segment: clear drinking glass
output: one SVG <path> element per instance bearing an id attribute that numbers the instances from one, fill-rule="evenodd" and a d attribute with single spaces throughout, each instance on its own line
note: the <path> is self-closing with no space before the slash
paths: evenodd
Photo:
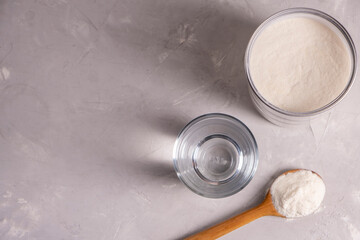
<path id="1" fill-rule="evenodd" d="M 354 82 L 356 73 L 357 61 L 356 49 L 351 37 L 344 27 L 335 19 L 327 14 L 314 9 L 304 8 L 291 8 L 279 12 L 271 16 L 262 23 L 255 31 L 250 40 L 246 50 L 244 64 L 245 62 L 245 68 L 248 80 L 249 90 L 251 99 L 259 113 L 272 123 L 282 126 L 301 125 L 299 124 L 309 123 L 311 119 L 318 117 L 324 113 L 327 112 L 343 99 L 350 89 Z M 296 112 L 290 112 L 279 108 L 273 105 L 264 98 L 259 92 L 253 82 L 251 75 L 249 64 L 253 45 L 261 32 L 268 26 L 280 18 L 295 16 L 298 16 L 296 15 L 314 18 L 329 26 L 343 41 L 347 47 L 351 56 L 352 62 L 352 66 L 351 75 L 345 88 L 338 97 L 326 105 L 316 110 L 302 113 Z"/>
<path id="2" fill-rule="evenodd" d="M 200 116 L 193 120 L 185 126 L 178 136 L 174 146 L 173 159 L 175 169 L 180 180 L 189 188 L 194 192 L 205 197 L 218 198 L 229 196 L 243 189 L 251 180 L 257 168 L 258 162 L 258 148 L 254 137 L 248 128 L 239 120 L 229 115 L 218 113 L 213 113 Z"/>

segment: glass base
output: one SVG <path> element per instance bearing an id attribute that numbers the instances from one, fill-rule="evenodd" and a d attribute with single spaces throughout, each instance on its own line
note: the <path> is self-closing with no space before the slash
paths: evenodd
<path id="1" fill-rule="evenodd" d="M 220 184 L 225 182 L 229 180 L 241 169 L 242 165 L 242 153 L 240 148 L 236 142 L 230 138 L 224 135 L 216 134 L 205 137 L 198 145 L 197 145 L 193 154 L 193 165 L 195 170 L 200 177 L 205 181 L 207 181 L 212 184 Z"/>

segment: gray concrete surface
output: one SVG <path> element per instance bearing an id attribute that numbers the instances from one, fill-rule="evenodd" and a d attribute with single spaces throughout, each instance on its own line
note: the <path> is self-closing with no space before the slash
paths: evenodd
<path id="1" fill-rule="evenodd" d="M 350 93 L 333 112 L 307 126 L 296 129 L 280 128 L 266 121 L 253 109 L 247 91 L 243 66 L 243 56 L 249 37 L 262 20 L 276 11 L 291 7 L 302 6 L 320 9 L 337 18 L 349 30 L 359 50 L 360 30 L 360 2 L 355 0 L 322 1 L 318 0 L 281 1 L 259 0 L 252 1 L 238 0 L 208 1 L 180 0 L 73 0 L 2 0 L 0 4 L 0 239 L 50 240 L 55 239 L 115 240 L 120 239 L 180 239 L 261 202 L 269 182 L 282 171 L 292 168 L 309 168 L 321 174 L 327 186 L 327 192 L 323 207 L 317 214 L 292 221 L 271 217 L 260 219 L 227 235 L 222 239 L 353 239 L 360 239 L 360 110 L 359 106 L 360 84 L 356 83 Z M 177 178 L 172 166 L 172 148 L 177 134 L 186 123 L 195 117 L 208 112 L 223 112 L 241 119 L 253 132 L 258 142 L 260 153 L 259 167 L 252 182 L 240 193 L 224 199 L 209 199 L 198 196 L 187 189 Z"/>

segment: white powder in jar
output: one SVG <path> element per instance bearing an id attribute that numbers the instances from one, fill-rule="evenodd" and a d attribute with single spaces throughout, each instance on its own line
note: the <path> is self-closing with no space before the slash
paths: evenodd
<path id="1" fill-rule="evenodd" d="M 335 32 L 335 27 L 330 27 L 328 23 L 315 17 L 295 16 L 280 18 L 260 32 L 253 45 L 251 52 L 249 66 L 251 78 L 258 92 L 268 101 L 272 104 L 281 109 L 293 112 L 309 112 L 320 108 L 328 104 L 339 96 L 345 88 L 350 79 L 352 63 L 350 52 L 345 42 L 345 40 L 339 37 L 339 33 Z"/>
<path id="2" fill-rule="evenodd" d="M 322 179 L 316 174 L 311 171 L 307 170 L 300 170 L 295 172 L 285 174 L 278 177 L 271 186 L 270 191 L 275 209 L 281 214 L 286 217 L 299 217 L 308 215 L 314 213 L 320 206 L 323 200 L 325 193 L 325 185 Z"/>

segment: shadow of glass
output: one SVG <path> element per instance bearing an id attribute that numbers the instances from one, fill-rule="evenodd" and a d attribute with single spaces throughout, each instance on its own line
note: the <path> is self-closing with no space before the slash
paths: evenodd
<path id="1" fill-rule="evenodd" d="M 161 161 L 154 159 L 146 159 L 146 160 L 137 165 L 137 169 L 139 170 L 145 175 L 156 178 L 163 178 L 167 180 L 165 181 L 169 181 L 179 183 L 179 180 L 173 166 L 172 161 Z"/>
<path id="2" fill-rule="evenodd" d="M 191 119 L 186 116 L 182 116 L 178 114 L 169 112 L 162 113 L 158 115 L 148 114 L 147 113 L 144 117 L 149 128 L 153 129 L 161 135 L 172 137 L 175 142 L 175 138 Z"/>

